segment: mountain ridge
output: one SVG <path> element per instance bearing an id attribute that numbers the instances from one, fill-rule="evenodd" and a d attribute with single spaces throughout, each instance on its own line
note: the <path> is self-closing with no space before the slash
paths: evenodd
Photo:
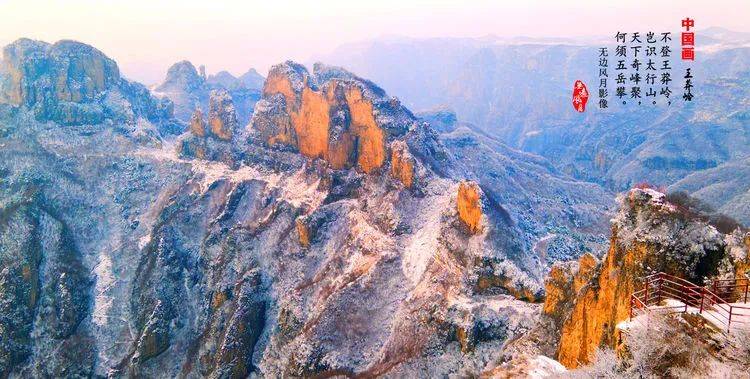
<path id="1" fill-rule="evenodd" d="M 441 375 L 465 370 L 477 372 L 500 351 L 506 341 L 528 329 L 537 315 L 547 259 L 535 240 L 548 237 L 547 223 L 575 231 L 579 237 L 555 239 L 561 254 L 576 254 L 579 244 L 597 245 L 597 220 L 604 216 L 605 192 L 582 196 L 540 165 L 531 180 L 552 185 L 548 200 L 561 206 L 543 220 L 526 211 L 528 198 L 511 200 L 500 195 L 507 176 L 494 174 L 510 163 L 521 169 L 529 155 L 497 156 L 499 163 L 484 167 L 466 166 L 456 152 L 470 144 L 491 143 L 475 136 L 445 147 L 438 134 L 373 83 L 340 69 L 319 65 L 311 73 L 290 61 L 269 76 L 248 130 L 238 120 L 239 111 L 229 90 L 218 89 L 209 95 L 208 113 L 193 117 L 195 124 L 173 141 L 159 123 L 174 123 L 171 114 L 148 123 L 149 108 L 131 106 L 128 102 L 96 119 L 69 126 L 35 117 L 35 106 L 0 103 L 0 133 L 3 137 L 0 166 L 0 304 L 10 317 L 1 320 L 0 373 L 40 376 L 92 375 L 173 377 L 179 375 L 244 376 L 253 372 L 271 376 L 354 375 Z M 325 155 L 325 146 L 345 141 L 344 154 Z M 94 97 L 120 94 L 120 87 L 108 87 Z M 468 171 L 477 173 L 478 184 L 465 181 Z M 46 91 L 54 81 L 31 82 Z M 201 146 L 205 155 L 183 146 Z M 289 140 L 275 138 L 288 132 Z"/>
<path id="2" fill-rule="evenodd" d="M 491 43 L 480 39 L 405 39 L 360 43 L 356 49 L 343 48 L 321 58 L 371 77 L 416 111 L 447 105 L 454 110 L 459 121 L 493 136 L 514 148 L 546 157 L 561 171 L 580 180 L 597 182 L 613 191 L 621 191 L 643 181 L 668 186 L 691 173 L 745 157 L 748 153 L 744 143 L 746 125 L 741 119 L 724 115 L 743 113 L 747 94 L 742 91 L 750 68 L 744 63 L 750 50 L 724 30 L 706 31 L 706 44 L 696 48 L 715 46 L 700 53 L 693 70 L 696 80 L 697 100 L 688 105 L 678 98 L 671 106 L 621 106 L 614 104 L 608 110 L 591 109 L 583 114 L 575 113 L 570 106 L 570 89 L 574 81 L 580 79 L 587 83 L 598 82 L 596 66 L 598 47 L 613 46 L 613 38 L 609 43 L 576 45 Z M 675 73 L 683 70 L 681 61 L 673 59 Z"/>
<path id="3" fill-rule="evenodd" d="M 198 70 L 191 62 L 185 60 L 173 64 L 168 70 L 164 81 L 160 84 L 152 87 L 152 91 L 156 96 L 170 99 L 175 105 L 175 116 L 184 123 L 189 123 L 196 107 L 206 111 L 209 106 L 210 92 L 216 90 L 226 90 L 236 104 L 239 122 L 244 125 L 248 124 L 255 103 L 260 97 L 260 91 L 263 79 L 255 70 L 251 69 L 240 77 L 235 77 L 226 71 L 222 71 L 206 77 L 205 68 L 201 65 Z"/>

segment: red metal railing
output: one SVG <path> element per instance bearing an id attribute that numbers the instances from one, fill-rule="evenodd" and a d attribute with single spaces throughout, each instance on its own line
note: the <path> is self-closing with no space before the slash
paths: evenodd
<path id="1" fill-rule="evenodd" d="M 750 279 L 746 278 L 722 279 L 712 281 L 709 287 L 713 290 L 711 291 L 729 302 L 742 302 L 747 303 L 748 301 L 750 290 Z"/>
<path id="2" fill-rule="evenodd" d="M 750 282 L 747 278 L 739 278 L 727 280 L 716 280 L 705 286 L 699 286 L 681 278 L 660 272 L 643 278 L 643 288 L 631 294 L 630 303 L 630 319 L 639 312 L 687 313 L 690 306 L 694 308 L 701 314 L 729 330 L 733 325 L 750 323 L 750 306 L 739 306 L 730 302 L 747 302 Z M 679 304 L 664 304 L 663 300 L 669 299 L 678 300 Z"/>

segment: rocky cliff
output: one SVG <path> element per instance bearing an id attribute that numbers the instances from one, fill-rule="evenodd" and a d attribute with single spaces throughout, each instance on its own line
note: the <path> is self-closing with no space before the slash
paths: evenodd
<path id="1" fill-rule="evenodd" d="M 388 161 L 389 142 L 403 135 L 416 123 L 413 116 L 393 98 L 387 98 L 380 88 L 347 72 L 317 64 L 312 75 L 302 66 L 288 62 L 271 68 L 263 90 L 263 99 L 253 119 L 253 126 L 263 141 L 272 146 L 279 144 L 291 146 L 307 157 L 325 159 L 333 168 L 340 169 L 356 166 L 368 174 L 380 168 Z"/>
<path id="2" fill-rule="evenodd" d="M 596 235 L 582 230 L 597 224 L 591 209 L 601 209 L 603 193 L 594 191 L 587 197 L 572 194 L 571 186 L 588 187 L 552 171 L 542 159 L 509 151 L 507 156 L 490 155 L 482 168 L 465 162 L 485 141 L 459 134 L 446 141 L 373 83 L 342 70 L 319 65 L 311 73 L 290 61 L 272 69 L 248 131 L 239 123 L 231 93 L 214 91 L 206 108 L 192 109 L 189 130 L 173 144 L 144 104 L 159 103 L 144 90 L 143 97 L 129 102 L 125 89 L 143 88 L 123 80 L 97 93 L 91 101 L 83 97 L 74 105 L 100 104 L 105 111 L 100 122 L 66 125 L 39 112 L 39 103 L 17 103 L 7 94 L 0 106 L 0 307 L 7 316 L 0 319 L 0 376 L 222 377 L 267 376 L 425 376 L 466 375 L 479 372 L 502 351 L 504 344 L 530 329 L 539 313 L 543 273 L 554 246 L 565 252 L 586 241 L 595 243 Z M 532 204 L 529 197 L 501 195 L 501 188 L 523 187 L 510 176 L 538 183 L 549 191 Z M 50 94 L 58 83 L 46 68 L 42 77 L 21 75 L 17 82 Z M 41 47 L 22 61 L 34 61 L 57 45 L 19 41 Z M 556 234 L 572 229 L 571 237 L 548 237 L 544 224 L 554 225 Z M 530 209 L 554 203 L 559 205 L 540 217 Z M 78 82 L 95 82 L 97 70 L 86 70 Z M 127 99 L 110 108 L 106 99 L 115 95 Z"/>
<path id="3" fill-rule="evenodd" d="M 459 186 L 457 201 L 457 208 L 459 216 L 461 220 L 471 233 L 478 233 L 480 229 L 480 221 L 482 216 L 482 212 L 480 200 L 480 191 L 479 187 L 476 183 L 466 182 L 462 182 Z"/>
<path id="4" fill-rule="evenodd" d="M 100 124 L 108 120 L 134 125 L 139 123 L 139 119 L 156 125 L 162 134 L 177 133 L 180 127 L 172 119 L 172 102 L 154 99 L 143 86 L 121 78 L 116 63 L 93 47 L 73 41 L 60 41 L 52 45 L 38 41 L 21 39 L 3 49 L 3 59 L 0 68 L 0 101 L 29 109 L 38 121 L 51 121 L 63 125 L 89 125 Z"/>
<path id="5" fill-rule="evenodd" d="M 612 222 L 612 235 L 608 252 L 600 261 L 591 255 L 583 255 L 578 262 L 562 263 L 554 266 L 546 283 L 547 296 L 543 312 L 553 320 L 560 337 L 557 353 L 558 361 L 570 368 L 590 362 L 598 347 L 614 347 L 618 342 L 617 325 L 628 318 L 630 294 L 639 286 L 639 278 L 657 272 L 664 272 L 701 284 L 705 278 L 724 276 L 732 277 L 741 272 L 748 257 L 748 247 L 737 234 L 725 235 L 682 204 L 670 202 L 664 194 L 651 189 L 634 189 L 620 197 L 620 211 Z"/>
<path id="6" fill-rule="evenodd" d="M 226 93 L 214 92 L 206 113 L 196 111 L 178 157 L 155 125 L 150 139 L 141 138 L 150 110 L 122 100 L 118 113 L 102 112 L 102 119 L 67 125 L 47 117 L 37 101 L 15 101 L 10 94 L 0 106 L 2 144 L 0 170 L 0 304 L 6 317 L 0 319 L 0 371 L 1 375 L 54 376 L 245 376 L 252 372 L 269 376 L 389 375 L 430 375 L 478 369 L 508 339 L 526 329 L 537 306 L 517 299 L 511 294 L 540 292 L 540 280 L 511 261 L 496 237 L 516 227 L 491 213 L 484 214 L 482 233 L 470 234 L 458 216 L 459 181 L 433 171 L 449 155 L 428 128 L 370 83 L 343 72 L 326 69 L 289 98 L 268 92 L 268 104 L 255 111 L 257 121 L 278 105 L 277 126 L 256 124 L 246 136 Z M 126 82 L 81 88 L 81 98 L 55 97 L 55 102 L 108 105 L 98 99 L 122 94 Z M 25 72 L 17 82 L 51 94 L 61 80 L 33 79 Z M 290 144 L 271 144 L 257 137 L 288 124 Z M 45 59 L 50 45 L 24 41 L 40 48 L 25 60 Z M 78 81 L 96 83 L 100 71 L 85 69 Z M 505 279 L 477 289 L 478 278 L 500 275 Z M 227 163 L 220 151 L 231 152 L 232 168 Z"/>
<path id="7" fill-rule="evenodd" d="M 208 116 L 206 120 L 200 109 L 196 109 L 189 123 L 189 132 L 179 138 L 177 142 L 177 156 L 190 159 L 195 158 L 222 162 L 231 166 L 236 167 L 240 159 L 243 131 L 239 126 L 236 112 L 230 95 L 224 90 L 213 90 L 210 95 Z"/>

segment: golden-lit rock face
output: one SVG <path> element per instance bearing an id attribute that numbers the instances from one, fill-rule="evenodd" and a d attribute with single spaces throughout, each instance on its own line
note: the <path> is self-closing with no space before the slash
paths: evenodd
<path id="1" fill-rule="evenodd" d="M 596 350 L 601 346 L 615 347 L 618 341 L 617 324 L 629 318 L 630 304 L 630 295 L 639 284 L 639 278 L 645 275 L 644 267 L 659 267 L 661 258 L 660 248 L 648 243 L 634 240 L 624 244 L 617 225 L 613 225 L 609 249 L 601 264 L 592 254 L 583 254 L 576 263 L 571 262 L 559 263 L 552 267 L 545 284 L 546 296 L 543 313 L 551 318 L 560 331 L 560 339 L 557 352 L 557 360 L 568 368 L 574 368 L 590 362 Z M 634 220 L 656 218 L 660 211 L 649 210 L 656 205 L 637 203 L 631 200 L 622 203 L 628 212 L 628 216 Z"/>
<path id="2" fill-rule="evenodd" d="M 218 291 L 213 293 L 212 298 L 212 307 L 214 310 L 217 309 L 223 305 L 227 299 L 227 296 L 225 292 L 221 291 Z"/>
<path id="3" fill-rule="evenodd" d="M 571 315 L 563 322 L 557 360 L 567 367 L 572 368 L 590 362 L 596 349 L 601 346 L 614 347 L 617 343 L 616 325 L 629 317 L 629 308 L 630 295 L 636 287 L 638 280 L 643 274 L 642 264 L 646 256 L 651 253 L 647 245 L 639 244 L 630 249 L 617 248 L 617 236 L 613 235 L 610 247 L 597 279 L 589 281 L 595 275 L 595 265 L 587 254 L 579 260 L 579 269 L 573 279 L 573 293 L 576 299 Z M 561 301 L 558 296 L 549 297 L 549 293 L 544 308 L 545 312 L 556 308 L 555 301 Z"/>
<path id="4" fill-rule="evenodd" d="M 381 167 L 385 160 L 385 136 L 384 132 L 377 124 L 374 118 L 372 103 L 363 97 L 362 90 L 355 86 L 346 89 L 346 101 L 349 107 L 351 114 L 351 121 L 354 134 L 358 139 L 358 163 L 365 173 L 369 173 Z"/>
<path id="5" fill-rule="evenodd" d="M 296 229 L 298 233 L 300 245 L 304 247 L 310 247 L 310 228 L 300 219 L 296 219 Z"/>
<path id="6" fill-rule="evenodd" d="M 477 234 L 480 229 L 480 223 L 482 214 L 480 198 L 480 191 L 479 187 L 476 183 L 467 181 L 460 183 L 457 198 L 457 207 L 459 218 L 468 228 L 472 234 Z"/>
<path id="7" fill-rule="evenodd" d="M 286 102 L 286 112 L 289 116 L 290 126 L 279 120 L 275 123 L 277 129 L 265 139 L 268 144 L 282 144 L 294 146 L 304 155 L 311 158 L 321 158 L 329 162 L 333 168 L 338 169 L 350 167 L 356 165 L 368 174 L 383 166 L 386 160 L 385 132 L 375 121 L 372 102 L 363 96 L 362 90 L 356 83 L 333 79 L 319 90 L 315 90 L 308 85 L 306 76 L 301 93 L 296 93 L 289 77 L 280 73 L 272 73 L 266 81 L 263 92 L 264 96 L 283 95 Z M 345 125 L 337 125 L 341 129 L 337 133 L 333 132 L 334 124 L 331 115 L 337 111 L 343 111 L 348 115 Z"/>
<path id="8" fill-rule="evenodd" d="M 293 127 L 298 139 L 298 148 L 303 155 L 313 158 L 327 158 L 329 147 L 328 143 L 329 131 L 329 104 L 328 100 L 324 94 L 314 91 L 308 87 L 304 87 L 302 94 L 302 98 L 299 110 L 290 112 Z"/>
<path id="9" fill-rule="evenodd" d="M 728 237 L 699 219 L 691 218 L 678 207 L 667 202 L 663 194 L 652 190 L 634 189 L 621 198 L 621 208 L 613 223 L 609 250 L 600 265 L 591 254 L 584 254 L 576 264 L 560 263 L 553 267 L 546 282 L 546 297 L 543 312 L 552 319 L 559 329 L 560 337 L 557 353 L 557 360 L 568 368 L 574 368 L 590 362 L 597 348 L 604 346 L 614 348 L 621 344 L 617 325 L 630 317 L 630 295 L 642 286 L 641 277 L 660 271 L 696 282 L 704 277 L 718 274 L 718 268 L 733 265 L 736 270 L 741 259 L 730 260 L 727 251 L 735 251 L 734 257 L 747 257 L 747 247 L 740 242 L 727 244 Z"/>
<path id="10" fill-rule="evenodd" d="M 278 93 L 283 95 L 286 100 L 288 106 L 294 107 L 290 109 L 296 109 L 299 102 L 299 100 L 296 95 L 289 77 L 278 72 L 272 71 L 267 78 L 264 84 L 263 92 L 263 96 L 267 97 Z"/>
<path id="11" fill-rule="evenodd" d="M 402 182 L 405 187 L 410 188 L 412 187 L 414 179 L 414 159 L 410 154 L 406 145 L 403 141 L 395 141 L 391 148 L 392 152 L 391 157 L 391 175 L 395 178 Z"/>
<path id="12" fill-rule="evenodd" d="M 231 129 L 227 127 L 226 123 L 220 118 L 216 117 L 209 118 L 210 127 L 213 135 L 217 136 L 219 139 L 226 140 L 231 140 L 232 136 Z"/>
<path id="13" fill-rule="evenodd" d="M 206 128 L 202 113 L 199 109 L 196 109 L 191 119 L 189 127 L 190 132 L 194 135 L 201 137 L 205 137 L 206 133 Z"/>
<path id="14" fill-rule="evenodd" d="M 560 324 L 565 320 L 566 312 L 570 306 L 570 302 L 574 301 L 576 292 L 573 292 L 573 284 L 575 272 L 575 267 L 571 267 L 570 262 L 560 262 L 552 266 L 545 282 L 545 301 L 543 307 L 543 313 L 551 317 Z"/>
<path id="15" fill-rule="evenodd" d="M 573 284 L 573 289 L 574 293 L 578 293 L 593 277 L 596 273 L 597 265 L 598 267 L 599 262 L 591 253 L 586 253 L 580 257 L 578 263 L 578 271 L 574 277 Z"/>
<path id="16" fill-rule="evenodd" d="M 205 121 L 203 113 L 200 109 L 196 109 L 191 117 L 189 125 L 190 134 L 180 138 L 177 144 L 177 153 L 181 158 L 196 159 L 202 159 L 220 161 L 232 166 L 237 165 L 237 157 L 231 142 L 239 132 L 236 111 L 231 98 L 225 90 L 215 90 L 210 93 L 209 103 L 208 122 Z"/>
<path id="17" fill-rule="evenodd" d="M 211 92 L 209 103 L 209 111 L 208 122 L 210 129 L 212 135 L 221 140 L 230 141 L 238 124 L 236 113 L 231 96 L 224 90 L 219 90 Z"/>
<path id="18" fill-rule="evenodd" d="M 750 277 L 750 233 L 747 233 L 736 241 L 730 249 L 734 266 L 734 276 L 737 278 L 741 278 Z M 745 282 L 738 282 L 739 286 L 735 290 L 735 299 L 742 301 L 745 296 Z"/>
<path id="19" fill-rule="evenodd" d="M 737 258 L 735 262 L 736 274 L 737 277 L 750 276 L 750 233 L 747 233 L 742 239 L 741 249 L 742 251 Z"/>

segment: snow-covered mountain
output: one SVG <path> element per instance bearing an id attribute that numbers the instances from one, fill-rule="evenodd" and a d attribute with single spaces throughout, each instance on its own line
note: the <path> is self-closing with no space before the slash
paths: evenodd
<path id="1" fill-rule="evenodd" d="M 713 28 L 697 31 L 698 53 L 692 69 L 695 79 L 696 97 L 692 104 L 685 105 L 679 95 L 672 105 L 613 105 L 606 111 L 599 110 L 594 103 L 583 115 L 574 111 L 570 103 L 572 84 L 579 79 L 587 83 L 598 83 L 598 48 L 608 46 L 614 51 L 614 37 L 598 40 L 519 40 L 494 38 L 472 39 L 382 39 L 343 46 L 319 59 L 345 67 L 373 79 L 413 109 L 423 112 L 442 107 L 454 110 L 458 119 L 514 148 L 546 157 L 559 170 L 579 179 L 598 182 L 615 191 L 624 190 L 641 181 L 668 186 L 693 173 L 747 158 L 750 153 L 747 115 L 750 96 L 747 91 L 750 56 L 750 39 L 747 34 Z M 680 59 L 673 58 L 674 76 L 685 74 Z M 681 82 L 672 88 L 681 95 Z M 676 44 L 672 51 L 680 51 Z"/>
<path id="2" fill-rule="evenodd" d="M 221 71 L 213 75 L 206 76 L 204 67 L 200 66 L 200 73 L 190 61 L 181 61 L 170 67 L 165 78 L 164 82 L 154 87 L 152 92 L 158 97 L 170 99 L 175 105 L 174 115 L 177 119 L 186 123 L 190 120 L 195 110 L 200 109 L 207 111 L 209 104 L 209 95 L 212 90 L 227 90 L 236 108 L 239 122 L 243 125 L 247 125 L 252 114 L 253 107 L 260 97 L 260 90 L 263 84 L 263 77 L 252 69 L 238 78 L 225 71 Z"/>
<path id="3" fill-rule="evenodd" d="M 543 278 L 551 262 L 597 250 L 605 239 L 610 195 L 598 185 L 580 182 L 562 173 L 544 158 L 515 150 L 490 137 L 462 127 L 442 136 L 377 85 L 342 69 L 317 64 L 312 71 L 291 61 L 273 67 L 257 99 L 250 124 L 246 128 L 231 88 L 215 88 L 202 95 L 209 83 L 188 62 L 175 65 L 155 96 L 143 86 L 120 78 L 116 63 L 92 47 L 71 40 L 52 44 L 21 39 L 3 49 L 0 90 L 0 376 L 49 376 L 242 377 L 252 373 L 265 376 L 389 375 L 399 377 L 458 375 L 480 372 L 503 353 L 503 345 L 528 330 L 539 316 Z M 169 93 L 180 93 L 174 107 Z M 186 129 L 178 138 L 167 137 Z"/>

